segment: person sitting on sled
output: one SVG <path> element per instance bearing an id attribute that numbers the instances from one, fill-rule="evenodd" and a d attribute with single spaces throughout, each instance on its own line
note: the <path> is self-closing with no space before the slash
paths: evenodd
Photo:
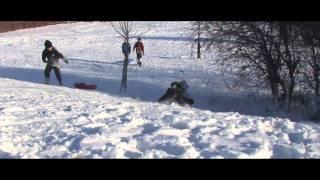
<path id="1" fill-rule="evenodd" d="M 137 58 L 137 64 L 141 67 L 142 64 L 141 59 L 143 54 L 144 56 L 144 46 L 142 42 L 140 37 L 139 37 L 137 42 L 135 44 L 133 48 L 133 52 L 134 51 L 136 50 Z"/>
<path id="2" fill-rule="evenodd" d="M 65 59 L 65 58 L 52 44 L 49 40 L 46 40 L 44 44 L 45 46 L 45 48 L 42 53 L 42 61 L 47 64 L 45 69 L 44 72 L 45 80 L 45 84 L 49 84 L 50 78 L 50 74 L 52 70 L 53 69 L 55 73 L 56 77 L 59 82 L 59 85 L 63 85 L 62 83 L 62 79 L 60 69 L 59 59 Z M 66 63 L 68 63 L 67 59 L 63 61 Z"/>
<path id="3" fill-rule="evenodd" d="M 187 83 L 184 81 L 179 82 L 175 81 L 176 82 L 172 82 L 170 88 L 168 88 L 166 92 L 158 101 L 159 102 L 169 103 L 169 104 L 174 102 L 179 104 L 181 105 L 185 105 L 187 104 L 192 105 L 194 102 L 194 100 L 190 98 L 187 92 L 188 87 L 189 87 Z"/>

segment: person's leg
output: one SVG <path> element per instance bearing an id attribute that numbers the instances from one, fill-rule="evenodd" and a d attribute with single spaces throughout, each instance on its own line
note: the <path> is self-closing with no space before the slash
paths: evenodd
<path id="1" fill-rule="evenodd" d="M 60 69 L 61 68 L 55 67 L 53 68 L 57 79 L 58 80 L 60 85 L 62 85 L 62 79 Z"/>
<path id="2" fill-rule="evenodd" d="M 190 105 L 194 104 L 194 100 L 188 97 L 184 96 L 183 97 L 185 102 Z"/>
<path id="3" fill-rule="evenodd" d="M 124 54 L 124 62 L 129 62 L 129 55 L 128 54 Z"/>
<path id="4" fill-rule="evenodd" d="M 179 95 L 177 98 L 177 102 L 181 105 L 183 105 L 187 104 L 192 105 L 194 102 L 194 100 L 183 95 Z"/>
<path id="5" fill-rule="evenodd" d="M 138 65 L 139 63 L 139 53 L 136 53 L 137 63 Z"/>
<path id="6" fill-rule="evenodd" d="M 140 67 L 142 64 L 141 60 L 142 56 L 141 53 L 137 53 L 137 63 Z"/>
<path id="7" fill-rule="evenodd" d="M 181 105 L 184 105 L 185 103 L 185 102 L 182 96 L 181 95 L 177 95 L 176 98 L 176 102 Z"/>
<path id="8" fill-rule="evenodd" d="M 48 84 L 50 79 L 50 75 L 52 68 L 51 66 L 47 65 L 44 71 L 45 80 L 45 84 Z"/>

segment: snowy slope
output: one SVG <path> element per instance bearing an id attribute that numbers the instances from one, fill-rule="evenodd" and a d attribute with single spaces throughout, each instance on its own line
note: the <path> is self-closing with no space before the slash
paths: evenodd
<path id="1" fill-rule="evenodd" d="M 0 88 L 0 158 L 7 158 L 320 158 L 320 126 L 295 123 L 287 119 L 265 118 L 254 116 L 246 116 L 235 113 L 217 113 L 173 105 L 168 106 L 155 103 L 140 102 L 129 98 L 116 98 L 103 93 L 85 91 L 63 87 L 42 85 L 6 79 L 2 78 Z"/>
<path id="2" fill-rule="evenodd" d="M 161 96 L 172 81 L 186 79 L 190 86 L 189 93 L 195 100 L 194 107 L 205 110 L 210 110 L 216 112 L 237 112 L 248 115 L 271 116 L 286 118 L 296 121 L 304 120 L 306 118 L 271 110 L 273 106 L 265 97 L 253 95 L 252 92 L 241 91 L 237 89 L 228 89 L 226 85 L 230 85 L 234 79 L 228 75 L 222 76 L 217 67 L 213 65 L 216 55 L 203 52 L 201 61 L 194 59 L 195 53 L 190 44 L 192 40 L 187 32 L 188 22 L 135 22 L 134 26 L 137 32 L 146 32 L 141 36 L 145 45 L 145 55 L 143 59 L 143 69 L 134 65 L 130 66 L 128 71 L 128 94 L 119 93 L 123 57 L 121 50 L 122 39 L 107 22 L 82 22 L 71 24 L 64 24 L 17 31 L 0 34 L 0 76 L 13 79 L 39 83 L 43 82 L 43 70 L 45 65 L 41 60 L 41 53 L 44 47 L 43 43 L 47 39 L 51 40 L 56 47 L 67 57 L 71 59 L 68 65 L 63 64 L 62 72 L 65 86 L 72 87 L 75 82 L 86 81 L 98 84 L 98 90 L 113 95 L 129 97 L 150 102 L 154 102 Z M 53 73 L 52 82 L 57 83 Z M 135 43 L 135 39 L 130 39 L 131 44 Z M 130 58 L 134 59 L 135 55 L 131 54 Z"/>
<path id="3" fill-rule="evenodd" d="M 279 113 L 272 114 L 269 110 L 270 103 L 258 103 L 245 92 L 232 91 L 225 86 L 225 80 L 212 63 L 215 54 L 204 54 L 204 58 L 198 61 L 193 58 L 189 44 L 191 39 L 184 31 L 189 22 L 139 22 L 135 24 L 138 31 L 148 31 L 142 35 L 146 50 L 142 69 L 134 64 L 129 65 L 127 93 L 119 93 L 123 56 L 120 50 L 122 40 L 113 30 L 111 26 L 103 22 L 80 22 L 80 23 L 56 25 L 0 34 L 0 158 L 320 158 L 320 129 L 318 124 L 294 123 L 290 115 Z M 69 65 L 62 64 L 62 74 L 65 87 L 43 85 L 43 70 L 45 65 L 41 60 L 41 53 L 43 49 L 43 43 L 48 38 L 70 61 Z M 190 86 L 189 94 L 196 100 L 193 108 L 181 107 L 174 105 L 162 105 L 154 102 L 161 96 L 172 81 L 186 79 Z M 81 81 L 98 84 L 97 93 L 73 89 L 73 83 Z M 52 72 L 51 83 L 56 86 L 57 82 Z"/>

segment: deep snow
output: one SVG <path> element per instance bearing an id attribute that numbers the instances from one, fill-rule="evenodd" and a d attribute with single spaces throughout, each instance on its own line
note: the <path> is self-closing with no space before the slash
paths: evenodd
<path id="1" fill-rule="evenodd" d="M 142 68 L 130 63 L 128 75 L 128 93 L 119 93 L 123 57 L 120 49 L 122 40 L 106 22 L 80 22 L 80 23 L 56 25 L 0 34 L 0 158 L 316 158 L 320 158 L 319 128 L 318 124 L 291 122 L 304 118 L 280 112 L 271 112 L 272 106 L 266 101 L 259 102 L 253 94 L 245 91 L 233 91 L 225 87 L 226 81 L 232 81 L 232 77 L 223 77 L 212 63 L 216 57 L 212 54 L 204 54 L 201 60 L 194 59 L 189 45 L 191 38 L 184 31 L 189 22 L 135 22 L 138 31 L 148 31 L 142 35 L 146 50 Z M 43 49 L 43 43 L 47 38 L 70 60 L 69 64 L 62 64 L 62 74 L 65 87 L 54 86 L 57 82 L 53 73 L 51 79 L 52 86 L 43 85 L 43 70 L 45 65 L 41 60 L 41 53 Z M 190 86 L 189 93 L 195 100 L 193 108 L 159 104 L 155 101 L 161 96 L 172 81 L 186 79 Z M 84 91 L 72 88 L 75 82 L 97 83 L 98 87 L 97 92 Z M 131 58 L 136 58 L 132 53 Z M 135 40 L 131 40 L 132 46 Z"/>

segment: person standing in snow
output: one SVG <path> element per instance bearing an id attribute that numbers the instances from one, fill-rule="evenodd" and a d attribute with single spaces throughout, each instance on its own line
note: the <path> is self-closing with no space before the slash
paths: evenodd
<path id="1" fill-rule="evenodd" d="M 42 61 L 47 64 L 45 69 L 44 72 L 45 80 L 45 84 L 49 84 L 50 76 L 52 69 L 54 70 L 56 77 L 59 82 L 59 85 L 63 85 L 62 83 L 62 79 L 60 69 L 59 59 L 65 59 L 65 58 L 52 44 L 49 40 L 46 40 L 44 44 L 45 46 L 45 48 L 42 53 Z M 66 63 L 68 63 L 67 59 L 63 61 Z"/>
<path id="2" fill-rule="evenodd" d="M 142 42 L 140 37 L 139 37 L 137 42 L 135 44 L 133 48 L 133 53 L 136 49 L 137 59 L 137 64 L 141 67 L 142 64 L 141 59 L 143 54 L 144 56 L 144 46 Z"/>
<path id="3" fill-rule="evenodd" d="M 125 59 L 128 63 L 128 59 L 131 52 L 131 46 L 129 42 L 128 38 L 125 38 L 125 39 L 122 45 L 122 53 L 124 54 L 125 58 Z"/>

